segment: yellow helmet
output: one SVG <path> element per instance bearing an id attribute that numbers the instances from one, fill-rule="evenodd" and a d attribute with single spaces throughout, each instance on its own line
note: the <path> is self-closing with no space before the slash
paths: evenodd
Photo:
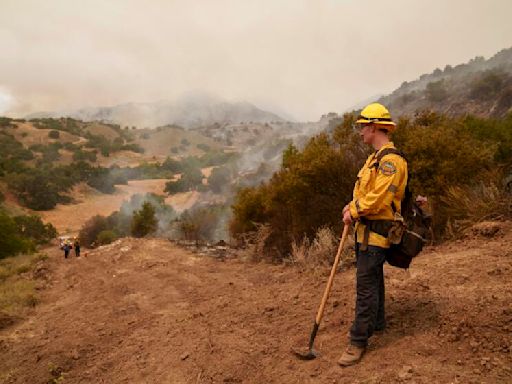
<path id="1" fill-rule="evenodd" d="M 396 124 L 392 121 L 391 116 L 389 112 L 386 107 L 379 103 L 371 103 L 364 108 L 361 112 L 356 123 L 359 124 L 369 124 L 369 123 L 381 125 L 383 129 L 386 129 L 389 133 L 395 130 Z"/>

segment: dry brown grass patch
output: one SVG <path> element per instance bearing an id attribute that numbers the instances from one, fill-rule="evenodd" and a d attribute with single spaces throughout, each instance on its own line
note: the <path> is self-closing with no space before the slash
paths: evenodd
<path id="1" fill-rule="evenodd" d="M 29 273 L 34 269 L 35 265 L 47 257 L 41 254 L 33 254 L 31 255 L 21 255 L 0 260 L 0 313 L 6 316 L 16 318 L 21 317 L 28 308 L 32 308 L 37 304 L 38 300 L 35 290 L 35 282 Z"/>
<path id="2" fill-rule="evenodd" d="M 326 227 L 322 227 L 317 230 L 315 237 L 311 243 L 305 236 L 301 241 L 292 243 L 292 247 L 291 260 L 302 267 L 311 268 L 318 266 L 329 266 L 333 263 L 337 253 L 340 240 L 330 228 Z M 347 265 L 353 258 L 353 240 L 350 236 L 342 251 L 340 264 Z"/>

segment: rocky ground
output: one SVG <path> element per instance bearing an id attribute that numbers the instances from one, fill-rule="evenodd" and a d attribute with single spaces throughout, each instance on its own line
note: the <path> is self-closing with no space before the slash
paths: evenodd
<path id="1" fill-rule="evenodd" d="M 57 248 L 48 249 L 49 260 L 34 272 L 42 300 L 28 318 L 3 324 L 0 334 L 0 383 L 363 383 L 512 383 L 512 228 L 508 222 L 477 228 L 463 240 L 428 249 L 416 259 L 408 272 L 385 266 L 388 327 L 383 335 L 374 337 L 362 362 L 355 367 L 339 368 L 336 362 L 347 342 L 346 335 L 353 316 L 354 298 L 354 268 L 347 268 L 337 275 L 316 342 L 321 357 L 309 362 L 299 361 L 289 352 L 292 346 L 306 346 L 313 321 L 329 272 L 328 268 L 315 269 L 247 262 L 238 259 L 197 256 L 163 239 L 123 239 L 113 244 L 88 252 L 87 257 L 64 259 Z"/>

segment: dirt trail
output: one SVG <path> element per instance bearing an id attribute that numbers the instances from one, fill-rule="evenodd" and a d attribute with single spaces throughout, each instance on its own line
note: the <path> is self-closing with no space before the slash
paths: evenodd
<path id="1" fill-rule="evenodd" d="M 322 355 L 310 363 L 297 360 L 288 352 L 293 344 L 306 345 L 312 323 L 329 270 L 301 271 L 297 268 L 197 257 L 164 240 L 154 239 L 143 240 L 127 239 L 91 252 L 87 257 L 64 260 L 58 250 L 49 250 L 47 289 L 42 290 L 42 301 L 28 319 L 0 331 L 0 383 L 47 383 L 50 378 L 49 364 L 62 370 L 65 383 L 428 383 L 512 383 L 512 279 L 512 231 L 509 226 L 492 239 L 476 238 L 428 250 L 417 259 L 409 273 L 386 267 L 387 308 L 388 326 L 385 334 L 374 338 L 363 361 L 355 367 L 340 368 L 335 364 L 346 342 L 346 336 L 353 314 L 354 292 L 354 269 L 350 268 L 337 275 L 316 344 Z"/>

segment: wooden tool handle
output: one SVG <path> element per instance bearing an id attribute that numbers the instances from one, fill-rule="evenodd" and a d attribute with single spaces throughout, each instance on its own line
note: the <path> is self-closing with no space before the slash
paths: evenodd
<path id="1" fill-rule="evenodd" d="M 337 253 L 331 271 L 328 282 L 323 295 L 320 306 L 317 313 L 316 320 L 316 324 L 319 325 L 323 316 L 324 308 L 328 298 L 333 282 L 335 273 L 338 266 L 341 254 L 348 235 L 349 225 L 345 224 L 340 242 Z"/>

